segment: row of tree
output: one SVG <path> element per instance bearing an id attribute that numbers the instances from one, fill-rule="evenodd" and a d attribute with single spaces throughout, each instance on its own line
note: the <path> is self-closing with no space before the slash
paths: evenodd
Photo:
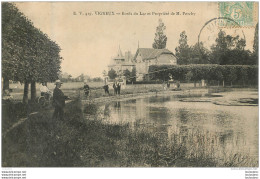
<path id="1" fill-rule="evenodd" d="M 198 64 L 208 64 L 231 65 L 258 65 L 258 23 L 255 28 L 254 42 L 253 47 L 253 53 L 249 50 L 245 50 L 246 44 L 246 40 L 242 38 L 238 35 L 237 36 L 233 36 L 226 34 L 224 30 L 220 30 L 214 44 L 209 49 L 205 48 L 202 42 L 198 42 L 194 45 L 188 45 L 188 38 L 184 30 L 180 35 L 179 46 L 175 48 L 175 54 L 177 58 L 177 65 Z M 159 20 L 159 25 L 157 26 L 153 45 L 152 45 L 154 49 L 161 49 L 166 48 L 167 38 L 164 32 L 166 29 L 166 27 L 160 18 Z"/>
<path id="2" fill-rule="evenodd" d="M 254 39 L 253 53 L 249 50 L 245 50 L 246 45 L 246 41 L 238 35 L 234 37 L 225 33 L 225 31 L 220 30 L 214 44 L 208 49 L 204 47 L 202 42 L 197 43 L 193 46 L 189 46 L 187 42 L 188 40 L 185 30 L 180 35 L 179 46 L 174 50 L 176 51 L 177 63 L 181 65 L 186 64 L 208 64 L 231 65 L 258 65 L 258 24 L 255 31 L 255 41 Z"/>
<path id="3" fill-rule="evenodd" d="M 28 102 L 28 94 L 29 84 L 31 84 L 31 99 L 35 101 L 36 95 L 36 82 L 49 82 L 54 81 L 58 78 L 58 74 L 60 70 L 60 66 L 62 58 L 60 56 L 60 47 L 45 34 L 40 30 L 34 27 L 33 23 L 25 16 L 21 13 L 13 3 L 4 2 L 2 5 L 2 76 L 4 81 L 3 86 L 3 90 L 9 89 L 9 80 L 18 81 L 24 84 L 24 93 L 23 102 L 26 103 Z"/>
<path id="4" fill-rule="evenodd" d="M 63 82 L 101 82 L 104 80 L 100 77 L 96 77 L 92 78 L 90 76 L 82 74 L 77 77 L 73 78 L 72 75 L 69 74 L 65 72 L 66 73 L 60 73 L 59 75 L 59 79 Z"/>
<path id="5" fill-rule="evenodd" d="M 221 82 L 222 80 L 223 85 L 228 83 L 232 86 L 234 84 L 239 84 L 246 85 L 250 84 L 253 85 L 257 85 L 258 81 L 258 65 L 215 65 L 211 64 L 205 65 L 199 64 L 193 65 L 177 65 L 179 66 L 171 65 L 166 65 L 160 66 L 154 65 L 149 67 L 149 75 L 151 79 L 156 80 L 161 80 L 166 81 L 172 79 L 182 81 L 192 81 L 197 82 L 195 81 L 205 80 L 209 82 L 213 81 L 217 81 Z"/>

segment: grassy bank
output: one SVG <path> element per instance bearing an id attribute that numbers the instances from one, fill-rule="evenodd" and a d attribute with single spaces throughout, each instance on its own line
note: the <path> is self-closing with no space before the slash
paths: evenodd
<path id="1" fill-rule="evenodd" d="M 22 124 L 11 131 L 2 139 L 2 166 L 5 167 L 213 167 L 217 166 L 226 167 L 250 167 L 257 166 L 256 161 L 251 161 L 251 159 L 237 154 L 229 154 L 221 160 L 217 160 L 214 155 L 214 151 L 205 144 L 207 137 L 206 135 L 195 135 L 192 137 L 184 140 L 182 136 L 176 134 L 169 136 L 166 134 L 152 131 L 148 128 L 139 125 L 131 126 L 128 124 L 123 125 L 107 124 L 102 123 L 102 120 L 98 118 L 98 111 L 96 106 L 92 106 L 86 109 L 82 109 L 81 103 L 78 99 L 66 105 L 64 121 L 54 120 L 50 119 L 53 111 L 43 111 L 31 117 Z M 84 118 L 83 111 L 90 115 L 89 119 Z"/>

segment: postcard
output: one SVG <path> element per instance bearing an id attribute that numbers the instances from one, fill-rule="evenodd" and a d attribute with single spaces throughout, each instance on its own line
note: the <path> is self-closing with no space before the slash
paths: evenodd
<path id="1" fill-rule="evenodd" d="M 258 46 L 259 42 L 258 31 L 258 2 L 240 1 L 214 2 L 48 2 L 2 2 L 2 129 L 2 177 L 32 178 L 33 172 L 29 168 L 37 168 L 45 171 L 50 168 L 63 170 L 64 178 L 72 176 L 64 173 L 77 168 L 85 169 L 96 168 L 137 168 L 156 169 L 165 168 L 173 170 L 195 168 L 212 169 L 216 176 L 224 178 L 230 176 L 218 171 L 224 168 L 243 177 L 258 177 L 259 155 L 258 72 Z M 209 178 L 209 176 L 193 170 L 181 174 L 183 178 L 198 177 Z M 39 177 L 50 178 L 49 172 L 43 172 Z"/>

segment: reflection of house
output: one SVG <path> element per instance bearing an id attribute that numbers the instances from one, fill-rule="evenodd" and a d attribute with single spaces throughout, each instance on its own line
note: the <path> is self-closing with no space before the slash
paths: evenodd
<path id="1" fill-rule="evenodd" d="M 126 52 L 125 51 L 125 56 L 123 56 L 121 51 L 120 46 L 116 57 L 113 58 L 111 63 L 108 66 L 108 71 L 112 70 L 111 69 L 115 70 L 118 75 L 122 75 L 125 69 L 126 71 L 127 69 L 131 72 L 133 68 L 136 65 L 132 62 L 133 58 L 132 55 L 130 51 Z"/>
<path id="2" fill-rule="evenodd" d="M 177 60 L 175 56 L 172 52 L 167 49 L 162 49 L 144 48 L 138 48 L 136 53 L 134 57 L 134 61 L 136 62 L 137 81 L 142 81 L 146 73 L 147 74 L 148 74 L 149 66 L 152 65 L 175 65 L 177 64 Z"/>

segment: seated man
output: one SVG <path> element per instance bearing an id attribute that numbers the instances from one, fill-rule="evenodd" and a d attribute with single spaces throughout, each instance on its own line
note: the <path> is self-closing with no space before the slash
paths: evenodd
<path id="1" fill-rule="evenodd" d="M 42 82 L 42 86 L 40 88 L 41 96 L 43 96 L 47 99 L 49 99 L 51 95 L 51 91 L 48 89 L 47 84 L 45 81 L 43 84 Z"/>
<path id="2" fill-rule="evenodd" d="M 9 101 L 13 100 L 13 95 L 12 97 L 9 90 L 4 90 L 3 96 L 2 99 L 5 100 L 11 100 Z"/>

